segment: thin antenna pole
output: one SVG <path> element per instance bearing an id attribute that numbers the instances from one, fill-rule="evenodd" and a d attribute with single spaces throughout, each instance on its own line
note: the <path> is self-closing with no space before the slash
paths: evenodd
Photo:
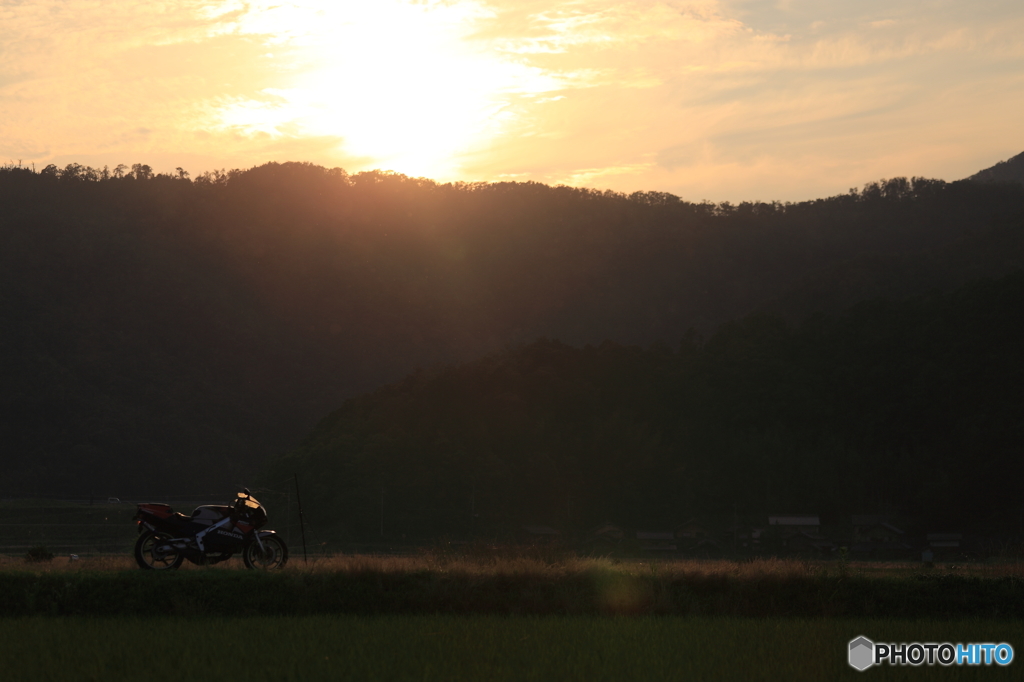
<path id="1" fill-rule="evenodd" d="M 739 528 L 738 523 L 738 509 L 737 504 L 738 503 L 734 502 L 734 525 L 733 550 L 734 558 L 737 553 L 738 537 Z"/>
<path id="2" fill-rule="evenodd" d="M 301 502 L 301 497 L 298 484 L 297 474 L 294 474 L 294 478 L 300 519 L 300 526 L 302 539 L 304 563 L 308 563 L 306 547 L 306 542 L 304 530 L 304 517 Z"/>

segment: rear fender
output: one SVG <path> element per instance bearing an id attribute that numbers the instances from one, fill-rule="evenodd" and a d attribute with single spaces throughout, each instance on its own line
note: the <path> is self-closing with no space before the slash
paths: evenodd
<path id="1" fill-rule="evenodd" d="M 174 514 L 173 510 L 169 505 L 161 503 L 141 503 L 137 505 L 136 519 L 144 517 L 144 515 L 149 515 L 159 519 L 166 519 Z"/>

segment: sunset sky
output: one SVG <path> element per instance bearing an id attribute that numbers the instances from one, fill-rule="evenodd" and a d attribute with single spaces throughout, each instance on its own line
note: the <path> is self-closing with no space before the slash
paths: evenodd
<path id="1" fill-rule="evenodd" d="M 625 1 L 621 0 L 360 0 L 0 0 L 0 162 L 106 165 L 147 163 L 157 171 L 244 168 L 270 161 L 309 161 L 354 172 L 378 168 L 442 180 L 531 180 L 614 189 L 667 191 L 691 200 L 798 200 L 841 193 L 882 177 L 919 175 L 954 180 L 1024 151 L 1024 7 L 1022 0 L 764 0 Z"/>

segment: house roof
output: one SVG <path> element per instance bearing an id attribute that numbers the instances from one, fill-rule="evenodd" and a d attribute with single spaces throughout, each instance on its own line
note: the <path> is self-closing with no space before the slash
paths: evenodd
<path id="1" fill-rule="evenodd" d="M 877 523 L 866 524 L 855 526 L 858 530 L 859 534 L 876 528 L 880 528 L 891 533 L 902 535 L 905 532 L 891 524 L 884 522 L 875 522 Z"/>
<path id="2" fill-rule="evenodd" d="M 834 547 L 834 543 L 829 539 L 815 533 L 805 531 L 801 531 L 787 539 L 787 542 L 793 543 L 792 542 L 801 540 L 817 548 L 827 548 Z"/>
<path id="3" fill-rule="evenodd" d="M 675 534 L 670 531 L 637 531 L 636 535 L 637 539 L 644 540 L 675 540 Z"/>
<path id="4" fill-rule="evenodd" d="M 958 533 L 929 533 L 926 538 L 930 541 L 957 541 L 962 540 L 962 534 Z"/>
<path id="5" fill-rule="evenodd" d="M 850 546 L 850 550 L 854 552 L 865 552 L 873 550 L 911 550 L 911 546 L 905 543 L 896 541 L 868 541 L 855 543 Z"/>
<path id="6" fill-rule="evenodd" d="M 781 515 L 777 516 L 769 516 L 768 521 L 769 525 L 789 526 L 820 526 L 820 521 L 818 515 Z"/>
<path id="7" fill-rule="evenodd" d="M 855 528 L 865 528 L 880 527 L 892 532 L 899 534 L 903 534 L 905 532 L 888 522 L 888 517 L 881 515 L 855 515 L 851 516 L 852 524 Z"/>
<path id="8" fill-rule="evenodd" d="M 827 540 L 826 536 L 823 536 L 816 532 L 806 531 L 801 531 L 797 534 L 812 540 L 818 541 L 823 540 Z"/>
<path id="9" fill-rule="evenodd" d="M 546 526 L 523 526 L 522 529 L 531 534 L 540 535 L 560 535 L 559 531 L 553 528 Z"/>
<path id="10" fill-rule="evenodd" d="M 930 547 L 959 547 L 963 538 L 961 533 L 929 533 L 926 538 Z"/>

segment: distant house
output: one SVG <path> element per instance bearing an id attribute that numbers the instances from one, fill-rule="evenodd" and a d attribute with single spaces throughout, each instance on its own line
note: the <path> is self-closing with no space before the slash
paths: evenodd
<path id="1" fill-rule="evenodd" d="M 816 533 L 803 531 L 792 534 L 783 539 L 783 546 L 790 551 L 806 553 L 818 553 L 823 554 L 831 552 L 835 549 L 835 545 L 831 540 Z"/>
<path id="2" fill-rule="evenodd" d="M 535 541 L 541 541 L 552 542 L 558 540 L 561 534 L 557 529 L 551 527 L 545 526 L 524 525 L 521 529 L 526 538 Z"/>
<path id="3" fill-rule="evenodd" d="M 649 551 L 676 551 L 678 547 L 676 540 L 675 533 L 671 531 L 637 531 L 636 536 L 642 550 Z"/>
<path id="4" fill-rule="evenodd" d="M 677 528 L 675 532 L 675 537 L 679 539 L 684 539 L 696 542 L 707 538 L 709 534 L 705 525 L 700 523 L 695 520 L 691 519 Z"/>
<path id="5" fill-rule="evenodd" d="M 719 553 L 723 547 L 721 540 L 709 526 L 692 518 L 675 529 L 675 538 L 680 549 L 705 553 Z"/>
<path id="6" fill-rule="evenodd" d="M 943 548 L 947 549 L 954 548 L 960 548 L 963 538 L 962 534 L 958 533 L 929 533 L 927 537 L 928 546 L 934 548 Z"/>
<path id="7" fill-rule="evenodd" d="M 764 528 L 742 525 L 734 526 L 730 529 L 727 539 L 728 543 L 734 543 L 737 550 L 747 552 L 760 550 L 765 532 Z"/>
<path id="8" fill-rule="evenodd" d="M 610 544 L 616 544 L 621 543 L 625 536 L 623 529 L 616 524 L 608 523 L 604 523 L 591 529 L 588 534 L 589 538 L 593 541 Z"/>
<path id="9" fill-rule="evenodd" d="M 833 542 L 820 534 L 820 519 L 818 515 L 775 515 L 768 518 L 769 531 L 777 547 L 796 552 L 809 552 L 824 553 L 833 550 L 835 546 Z"/>
<path id="10" fill-rule="evenodd" d="M 904 531 L 889 522 L 888 518 L 880 515 L 855 515 L 851 517 L 852 522 L 854 542 L 878 542 L 885 543 L 902 542 L 905 536 Z"/>
<path id="11" fill-rule="evenodd" d="M 887 517 L 879 515 L 855 515 L 851 517 L 853 532 L 853 536 L 850 550 L 855 553 L 880 558 L 893 558 L 907 554 L 912 548 L 905 542 L 905 532 L 891 523 Z"/>
<path id="12" fill-rule="evenodd" d="M 930 533 L 926 535 L 926 545 L 924 549 L 932 554 L 935 559 L 950 559 L 964 556 L 966 549 L 963 535 L 960 533 L 947 533 Z"/>
<path id="13" fill-rule="evenodd" d="M 816 534 L 820 531 L 820 519 L 818 515 L 776 515 L 768 517 L 768 525 L 782 531 L 805 532 L 812 532 Z"/>

